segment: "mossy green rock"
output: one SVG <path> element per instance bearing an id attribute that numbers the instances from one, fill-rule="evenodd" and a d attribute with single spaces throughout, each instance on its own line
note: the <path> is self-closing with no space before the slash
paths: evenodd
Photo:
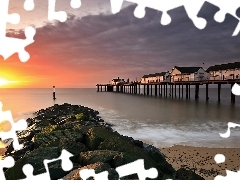
<path id="1" fill-rule="evenodd" d="M 152 167 L 157 168 L 159 176 L 157 177 L 161 178 L 164 174 L 167 174 L 171 176 L 174 176 L 174 172 L 164 171 L 162 169 L 158 164 L 161 163 L 155 161 L 143 151 L 144 150 L 136 146 L 132 143 L 121 137 L 112 137 L 107 139 L 106 139 L 99 145 L 98 149 L 105 150 L 111 150 L 115 151 L 124 152 L 124 156 L 123 161 L 124 164 L 130 163 L 139 159 L 144 159 L 145 168 L 147 169 L 152 168 Z M 165 164 L 171 167 L 167 162 L 163 160 Z"/>
<path id="2" fill-rule="evenodd" d="M 97 149 L 101 142 L 102 142 L 106 139 L 112 137 L 119 137 L 120 135 L 114 132 L 110 131 L 103 127 L 93 127 L 91 128 L 90 128 L 86 134 L 85 139 L 84 137 L 84 142 L 87 147 L 91 150 L 93 150 Z"/>
<path id="3" fill-rule="evenodd" d="M 48 132 L 43 133 L 39 133 L 34 136 L 34 147 L 37 148 L 41 146 L 43 144 L 47 144 L 51 141 L 59 139 L 64 139 L 66 138 L 73 141 L 80 142 L 82 141 L 83 137 L 83 136 L 80 131 L 75 131 L 68 129 L 64 129 L 66 130 L 59 130 Z"/>
<path id="4" fill-rule="evenodd" d="M 74 141 L 64 138 L 65 139 L 56 139 L 49 142 L 48 144 L 44 144 L 39 147 L 58 147 L 60 149 L 64 149 L 71 153 L 72 155 L 73 153 L 73 157 L 71 159 L 73 162 L 78 163 L 79 163 L 79 156 L 81 152 L 84 152 L 88 150 L 86 146 L 83 143 Z"/>
<path id="5" fill-rule="evenodd" d="M 111 167 L 115 168 L 121 165 L 123 165 L 123 156 L 124 156 L 122 152 L 107 150 L 96 150 L 94 151 L 81 152 L 80 155 L 80 162 L 82 165 L 86 165 L 93 164 L 97 162 L 101 162 L 110 164 L 111 166 Z"/>

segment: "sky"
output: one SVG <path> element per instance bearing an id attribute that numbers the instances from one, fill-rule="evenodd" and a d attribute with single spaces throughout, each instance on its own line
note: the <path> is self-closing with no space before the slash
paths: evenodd
<path id="1" fill-rule="evenodd" d="M 70 6 L 70 0 L 57 0 L 56 9 L 68 12 L 68 20 L 65 22 L 49 22 L 47 19 L 47 0 L 36 1 L 36 8 L 31 12 L 26 12 L 23 8 L 24 0 L 11 0 L 10 3 L 9 13 L 19 13 L 21 17 L 21 22 L 17 25 L 8 24 L 8 36 L 20 38 L 25 38 L 23 29 L 30 24 L 36 28 L 35 42 L 25 48 L 31 55 L 30 59 L 25 63 L 20 62 L 16 53 L 6 60 L 0 57 L 0 88 L 2 80 L 8 80 L 8 84 L 2 87 L 50 88 L 54 85 L 58 88 L 91 88 L 100 83 L 108 83 L 114 78 L 118 77 L 133 80 L 139 80 L 143 75 L 166 71 L 170 71 L 175 66 L 203 66 L 205 69 L 212 65 L 224 63 L 240 61 L 240 42 L 239 35 L 235 37 L 231 36 L 239 21 L 232 16 L 228 15 L 223 23 L 217 23 L 213 18 L 218 8 L 206 2 L 199 13 L 199 17 L 204 17 L 208 22 L 206 28 L 202 30 L 197 29 L 187 15 L 183 7 L 178 8 L 168 12 L 172 18 L 171 24 L 167 26 L 160 25 L 160 21 L 162 13 L 151 9 L 146 8 L 146 16 L 141 19 L 136 18 L 133 13 L 136 6 L 133 4 L 125 3 L 121 11 L 116 14 L 111 14 L 110 0 L 82 0 L 82 4 L 81 8 L 73 10 Z"/>

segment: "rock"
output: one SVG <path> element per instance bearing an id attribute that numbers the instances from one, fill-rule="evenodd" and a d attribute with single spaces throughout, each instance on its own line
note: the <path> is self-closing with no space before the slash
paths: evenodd
<path id="1" fill-rule="evenodd" d="M 114 132 L 110 131 L 107 129 L 103 127 L 93 127 L 91 128 L 90 128 L 86 134 L 85 139 L 84 137 L 84 142 L 88 148 L 88 149 L 92 150 L 97 149 L 97 148 L 101 142 L 102 142 L 106 139 L 112 137 L 117 137 L 120 135 Z"/>
<path id="2" fill-rule="evenodd" d="M 60 154 L 60 151 L 58 147 L 43 147 L 45 148 L 40 148 L 36 149 L 28 154 L 22 158 L 16 161 L 14 167 L 8 169 L 5 173 L 6 178 L 7 180 L 11 180 L 24 179 L 25 177 L 25 176 L 22 171 L 22 167 L 26 164 L 31 164 L 34 168 L 34 174 L 40 174 L 45 172 L 46 171 L 43 164 L 43 160 L 46 159 L 51 159 L 58 158 Z"/>
<path id="3" fill-rule="evenodd" d="M 94 151 L 81 152 L 80 155 L 80 162 L 82 165 L 86 165 L 93 164 L 97 162 L 99 162 L 108 163 L 111 167 L 116 168 L 118 166 L 123 165 L 123 153 L 117 151 L 103 150 L 96 150 Z"/>
<path id="4" fill-rule="evenodd" d="M 176 175 L 176 179 L 179 180 L 204 180 L 204 178 L 198 175 L 192 171 L 190 170 L 188 170 L 184 168 L 179 168 L 181 169 L 177 170 Z"/>
<path id="5" fill-rule="evenodd" d="M 126 138 L 116 137 L 112 137 L 114 138 L 109 138 L 104 140 L 99 146 L 98 149 L 105 150 L 111 150 L 115 151 L 124 152 L 124 156 L 123 161 L 124 164 L 130 163 L 139 159 L 144 159 L 145 167 L 146 169 L 154 167 L 157 168 L 159 176 L 160 179 L 165 173 L 168 174 L 169 174 L 169 172 L 165 172 L 160 169 L 158 165 L 159 162 L 156 162 L 143 151 L 144 150 L 136 146 L 131 142 L 126 140 Z M 171 173 L 172 176 L 175 174 Z"/>
<path id="6" fill-rule="evenodd" d="M 34 136 L 34 144 L 35 148 L 37 148 L 41 146 L 43 144 L 47 144 L 51 141 L 59 139 L 63 139 L 68 138 L 70 140 L 78 142 L 81 142 L 83 138 L 83 135 L 78 131 L 71 131 L 70 129 L 66 129 L 64 130 L 54 130 L 50 132 L 38 133 Z"/>
<path id="7" fill-rule="evenodd" d="M 43 162 L 44 159 L 54 159 L 59 157 L 62 150 L 65 149 L 75 156 L 69 158 L 73 163 L 72 173 L 63 171 L 61 165 L 61 160 L 48 164 L 51 179 L 59 179 L 64 177 L 64 179 L 79 180 L 79 170 L 86 168 L 94 169 L 98 173 L 104 171 L 109 171 L 109 180 L 118 180 L 119 178 L 115 168 L 132 162 L 139 159 L 144 159 L 145 169 L 154 168 L 158 170 L 158 179 L 171 179 L 178 180 L 175 176 L 176 172 L 171 165 L 167 163 L 163 154 L 156 148 L 152 146 L 144 147 L 143 142 L 126 136 L 122 136 L 111 128 L 113 125 L 106 122 L 98 116 L 98 112 L 90 108 L 78 105 L 73 105 L 65 103 L 62 105 L 56 105 L 37 111 L 34 118 L 27 119 L 28 126 L 27 130 L 17 132 L 19 142 L 24 144 L 24 148 L 15 152 L 11 144 L 7 147 L 6 156 L 12 156 L 16 161 L 15 166 L 6 170 L 5 175 L 8 180 L 24 179 L 25 177 L 22 171 L 22 167 L 26 164 L 31 164 L 34 168 L 34 174 L 37 175 L 46 172 Z M 182 179 L 200 178 L 193 171 L 179 169 L 177 172 L 177 178 Z M 121 178 L 122 180 L 133 179 L 137 179 L 137 174 Z"/>
<path id="8" fill-rule="evenodd" d="M 166 161 L 165 156 L 161 153 L 159 149 L 158 149 L 153 146 L 150 145 L 146 147 L 145 146 L 144 150 L 147 154 L 149 156 L 156 162 L 159 169 L 166 174 L 171 175 L 175 174 L 175 171 L 173 167 Z"/>
<path id="9" fill-rule="evenodd" d="M 81 170 L 86 169 L 91 169 L 95 170 L 95 173 L 99 173 L 104 171 L 108 171 L 109 175 L 108 174 L 108 179 L 113 180 L 118 180 L 119 178 L 118 174 L 114 169 L 113 170 L 109 164 L 101 162 L 97 162 L 93 164 L 92 164 L 79 168 L 75 170 L 74 170 L 67 175 L 63 177 L 63 180 L 82 180 L 82 178 L 80 178 L 79 173 Z"/>

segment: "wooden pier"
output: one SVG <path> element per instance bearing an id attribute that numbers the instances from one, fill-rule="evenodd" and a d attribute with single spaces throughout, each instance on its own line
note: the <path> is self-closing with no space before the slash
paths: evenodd
<path id="1" fill-rule="evenodd" d="M 223 84 L 229 84 L 231 88 L 235 83 L 239 83 L 240 85 L 240 79 L 232 79 L 230 80 L 219 80 L 197 81 L 183 81 L 169 82 L 147 83 L 137 83 L 119 84 L 115 85 L 109 84 L 97 84 L 97 92 L 114 92 L 132 94 L 143 94 L 141 95 L 148 96 L 156 96 L 174 98 L 184 98 L 184 93 L 186 99 L 190 99 L 191 95 L 191 86 L 195 86 L 195 90 L 194 97 L 196 100 L 199 99 L 199 90 L 200 86 L 205 86 L 205 97 L 207 102 L 209 99 L 209 86 L 214 84 L 217 85 L 217 99 L 219 103 L 221 100 L 221 89 Z M 230 94 L 231 103 L 235 103 L 235 96 L 231 91 Z M 141 93 L 141 85 L 143 88 L 143 92 Z M 154 86 L 155 91 L 153 92 L 152 90 Z M 184 87 L 185 85 L 185 89 L 184 91 Z"/>

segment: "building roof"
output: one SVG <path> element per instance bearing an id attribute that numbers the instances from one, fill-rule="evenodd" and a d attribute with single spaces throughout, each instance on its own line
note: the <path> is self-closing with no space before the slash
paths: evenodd
<path id="1" fill-rule="evenodd" d="M 141 78 L 148 78 L 150 76 L 147 75 L 145 75 Z"/>
<path id="2" fill-rule="evenodd" d="M 149 74 L 148 77 L 156 77 L 156 75 L 154 74 Z"/>
<path id="3" fill-rule="evenodd" d="M 189 74 L 197 72 L 200 68 L 203 68 L 201 67 L 182 67 L 176 66 L 174 67 L 182 73 L 185 74 Z"/>
<path id="4" fill-rule="evenodd" d="M 144 75 L 142 78 L 154 77 L 159 76 L 163 76 L 168 72 L 162 72 L 160 73 L 151 74 L 147 75 Z"/>
<path id="5" fill-rule="evenodd" d="M 124 81 L 124 79 L 114 79 L 111 81 L 116 82 Z"/>
<path id="6" fill-rule="evenodd" d="M 207 72 L 211 71 L 215 71 L 224 70 L 233 69 L 240 68 L 240 62 L 235 62 L 231 63 L 223 64 L 211 66 L 207 69 Z"/>
<path id="7" fill-rule="evenodd" d="M 155 76 L 163 76 L 168 72 L 162 72 L 160 73 L 155 73 Z"/>

